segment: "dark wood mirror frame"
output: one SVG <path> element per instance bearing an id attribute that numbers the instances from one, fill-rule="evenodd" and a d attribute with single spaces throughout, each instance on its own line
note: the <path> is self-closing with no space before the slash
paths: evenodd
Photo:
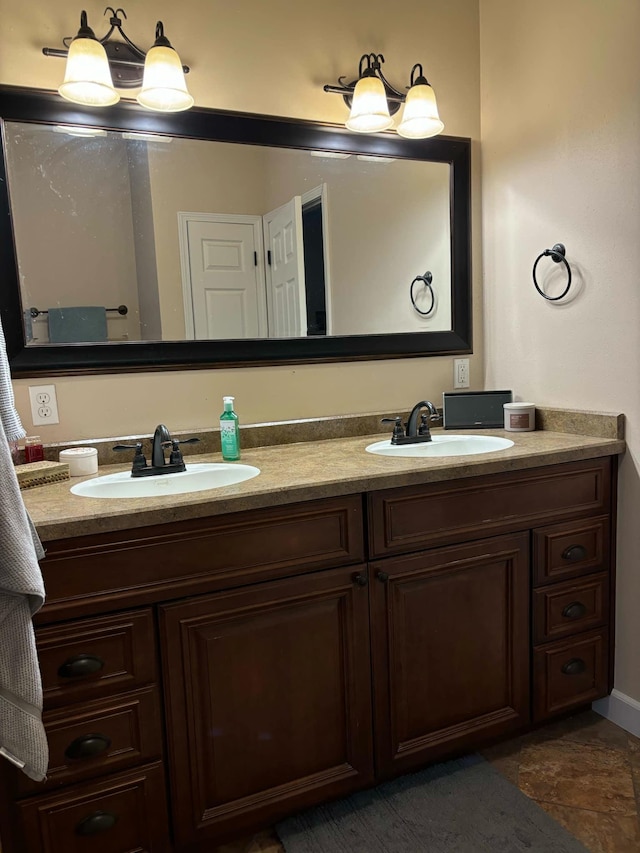
<path id="1" fill-rule="evenodd" d="M 450 193 L 452 285 L 452 328 L 445 331 L 276 339 L 215 340 L 101 343 L 26 347 L 4 157 L 0 158 L 0 310 L 13 377 L 27 376 L 230 367 L 396 358 L 471 353 L 472 349 L 470 235 L 470 139 L 441 136 L 425 140 L 406 140 L 392 133 L 357 137 L 338 126 L 290 119 L 197 108 L 177 114 L 153 113 L 128 102 L 97 110 L 70 104 L 54 93 L 0 85 L 0 116 L 3 120 L 82 125 L 117 130 L 145 132 L 198 139 L 313 150 L 340 151 L 449 163 L 451 176 Z"/>

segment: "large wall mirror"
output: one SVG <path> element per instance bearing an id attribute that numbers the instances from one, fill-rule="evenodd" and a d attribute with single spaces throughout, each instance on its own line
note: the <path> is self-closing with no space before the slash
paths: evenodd
<path id="1" fill-rule="evenodd" d="M 471 351 L 470 236 L 470 140 L 447 137 L 411 141 L 389 134 L 359 137 L 334 126 L 201 109 L 173 115 L 152 113 L 127 103 L 101 111 L 76 107 L 51 94 L 0 86 L 3 146 L 0 241 L 0 309 L 14 376 L 123 370 L 254 365 L 463 353 Z"/>

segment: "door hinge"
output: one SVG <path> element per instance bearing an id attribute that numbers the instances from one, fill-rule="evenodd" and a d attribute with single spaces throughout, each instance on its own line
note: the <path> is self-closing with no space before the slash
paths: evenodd
<path id="1" fill-rule="evenodd" d="M 268 265 L 271 266 L 271 250 L 267 250 L 267 257 Z"/>
<path id="2" fill-rule="evenodd" d="M 254 266 L 258 267 L 258 256 L 257 251 L 254 251 Z"/>

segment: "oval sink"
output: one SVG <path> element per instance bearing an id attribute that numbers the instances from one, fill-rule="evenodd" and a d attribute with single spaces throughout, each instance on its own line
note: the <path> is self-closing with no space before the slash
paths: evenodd
<path id="1" fill-rule="evenodd" d="M 235 463 L 198 463 L 187 465 L 187 471 L 139 478 L 132 478 L 129 471 L 108 475 L 79 483 L 71 487 L 71 492 L 76 495 L 95 498 L 139 498 L 183 494 L 217 488 L 236 484 L 252 478 L 260 474 L 260 469 L 250 465 Z"/>
<path id="2" fill-rule="evenodd" d="M 462 456 L 493 452 L 506 449 L 513 446 L 514 442 L 500 437 L 477 435 L 452 435 L 433 435 L 431 442 L 403 445 L 392 445 L 389 440 L 380 441 L 367 446 L 366 450 L 371 453 L 388 456 L 405 457 L 441 457 Z"/>

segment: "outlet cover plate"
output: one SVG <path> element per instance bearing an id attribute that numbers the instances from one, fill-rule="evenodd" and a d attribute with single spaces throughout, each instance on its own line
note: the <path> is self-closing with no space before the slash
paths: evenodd
<path id="1" fill-rule="evenodd" d="M 29 394 L 31 409 L 32 422 L 34 426 L 39 426 L 59 423 L 59 418 L 57 400 L 55 385 L 42 385 L 40 386 L 29 386 Z"/>

